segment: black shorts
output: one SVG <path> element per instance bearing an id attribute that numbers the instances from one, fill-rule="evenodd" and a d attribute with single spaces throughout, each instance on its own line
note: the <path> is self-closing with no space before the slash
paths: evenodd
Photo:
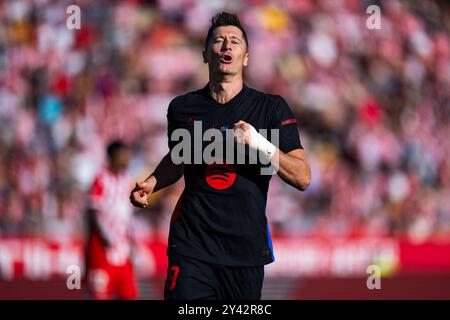
<path id="1" fill-rule="evenodd" d="M 173 249 L 168 250 L 169 263 L 168 272 L 164 290 L 164 300 L 260 300 L 264 274 L 264 266 L 248 267 L 233 267 L 215 264 L 180 255 Z"/>

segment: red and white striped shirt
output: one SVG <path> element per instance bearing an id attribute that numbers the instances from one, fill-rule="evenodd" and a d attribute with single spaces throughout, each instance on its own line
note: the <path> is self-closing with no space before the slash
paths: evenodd
<path id="1" fill-rule="evenodd" d="M 109 245 L 105 249 L 106 260 L 113 265 L 119 265 L 123 264 L 130 259 L 131 250 L 130 235 L 131 221 L 133 208 L 129 200 L 129 194 L 132 183 L 131 177 L 126 173 L 116 174 L 105 168 L 95 178 L 90 194 L 90 208 L 95 209 L 96 213 L 95 217 L 99 231 L 102 237 L 106 239 Z"/>

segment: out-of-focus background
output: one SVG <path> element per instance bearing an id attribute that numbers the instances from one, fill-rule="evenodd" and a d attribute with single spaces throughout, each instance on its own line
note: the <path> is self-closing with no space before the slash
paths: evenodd
<path id="1" fill-rule="evenodd" d="M 223 10 L 238 13 L 250 39 L 250 62 L 246 74 L 246 84 L 259 90 L 282 95 L 288 102 L 297 118 L 302 142 L 312 166 L 313 178 L 310 188 L 303 194 L 286 185 L 277 176 L 272 179 L 267 210 L 277 261 L 267 267 L 263 298 L 282 299 L 322 298 L 450 298 L 450 6 L 447 1 L 269 0 L 228 1 L 224 0 L 94 1 L 13 0 L 0 2 L 0 298 L 84 298 L 83 290 L 69 290 L 66 286 L 66 271 L 69 264 L 83 266 L 84 215 L 88 191 L 94 177 L 105 161 L 105 146 L 112 138 L 121 138 L 132 146 L 132 159 L 129 170 L 135 180 L 143 180 L 167 151 L 166 130 L 166 109 L 172 97 L 204 86 L 207 81 L 207 67 L 202 61 L 201 53 L 210 17 Z M 170 216 L 183 186 L 182 181 L 154 196 L 150 208 L 137 212 L 133 221 L 136 246 L 135 264 L 142 299 L 161 299 L 167 263 L 165 253 Z M 72 3 L 81 7 L 81 30 L 68 30 L 66 8 Z M 379 265 L 382 274 L 381 289 L 369 290 L 366 285 L 368 265 Z M 366 26 L 369 5 L 378 5 L 381 10 L 381 29 L 370 29 Z"/>

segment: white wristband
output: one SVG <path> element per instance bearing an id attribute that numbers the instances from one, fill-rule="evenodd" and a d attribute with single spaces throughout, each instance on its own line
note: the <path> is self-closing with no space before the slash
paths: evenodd
<path id="1" fill-rule="evenodd" d="M 250 138 L 249 147 L 261 152 L 262 152 L 269 162 L 275 154 L 277 149 L 278 148 L 274 145 L 259 133 L 258 133 L 254 127 L 250 125 Z"/>

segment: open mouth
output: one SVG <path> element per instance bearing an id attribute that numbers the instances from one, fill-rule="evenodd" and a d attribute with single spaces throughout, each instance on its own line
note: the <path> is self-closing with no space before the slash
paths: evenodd
<path id="1" fill-rule="evenodd" d="M 222 63 L 229 64 L 232 62 L 233 58 L 231 54 L 226 53 L 224 54 L 220 57 L 220 60 Z"/>

